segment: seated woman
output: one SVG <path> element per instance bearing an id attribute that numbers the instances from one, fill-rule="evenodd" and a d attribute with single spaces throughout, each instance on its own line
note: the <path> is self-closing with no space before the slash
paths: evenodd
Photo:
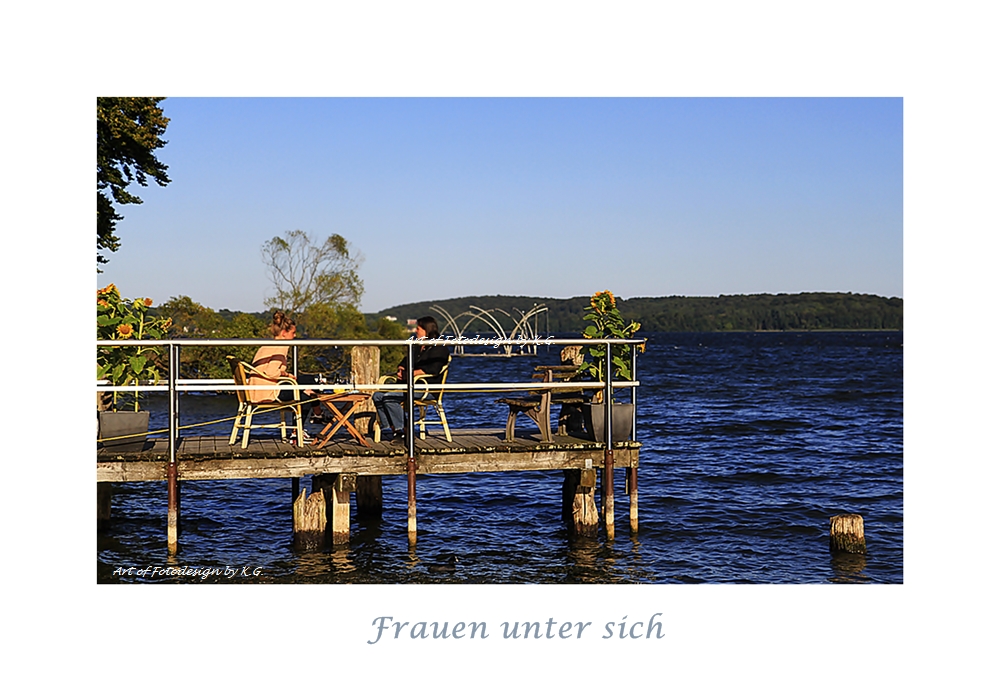
<path id="1" fill-rule="evenodd" d="M 401 435 L 404 429 L 404 412 L 403 407 L 406 397 L 406 392 L 375 392 L 372 398 L 378 414 L 381 428 L 389 433 L 387 440 Z M 445 345 L 422 345 L 414 351 L 414 376 L 439 374 L 449 360 L 449 351 Z M 436 320 L 429 315 L 417 320 L 415 338 L 438 338 L 440 334 Z M 406 382 L 407 356 L 405 356 L 397 369 L 396 377 L 398 381 Z"/>
<path id="2" fill-rule="evenodd" d="M 272 378 L 295 377 L 288 372 L 287 359 L 289 346 L 263 346 L 257 351 L 251 364 L 263 375 Z M 269 330 L 276 340 L 293 340 L 296 334 L 296 322 L 288 315 L 281 311 L 275 311 Z M 294 391 L 289 389 L 280 390 L 276 387 L 273 391 L 261 390 L 248 391 L 248 400 L 254 403 L 271 402 L 269 401 L 294 402 Z M 251 375 L 248 381 L 250 385 L 273 385 L 273 383 L 262 378 Z M 307 408 L 302 416 L 304 421 L 311 410 Z M 305 390 L 305 394 L 312 395 L 313 391 Z"/>
<path id="3" fill-rule="evenodd" d="M 251 363 L 260 373 L 272 378 L 278 378 L 289 376 L 287 365 L 288 346 L 262 346 L 256 353 Z M 293 340 L 296 333 L 296 322 L 282 311 L 275 311 L 269 330 L 272 336 L 277 340 Z M 249 396 L 251 402 L 263 402 L 272 401 L 278 398 L 279 390 L 271 391 L 252 391 Z M 269 381 L 251 375 L 249 381 L 251 385 L 270 385 Z"/>

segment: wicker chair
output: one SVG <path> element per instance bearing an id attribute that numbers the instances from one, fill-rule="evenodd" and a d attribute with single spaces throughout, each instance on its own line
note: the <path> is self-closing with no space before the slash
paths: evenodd
<path id="1" fill-rule="evenodd" d="M 285 414 L 287 410 L 293 411 L 297 446 L 301 448 L 304 444 L 304 434 L 299 389 L 293 388 L 294 403 L 283 403 L 275 399 L 254 402 L 250 400 L 249 390 L 240 390 L 238 386 L 248 386 L 251 377 L 272 383 L 276 386 L 291 384 L 295 384 L 295 377 L 287 376 L 277 378 L 266 376 L 250 364 L 239 360 L 231 355 L 227 357 L 233 371 L 233 375 L 239 406 L 229 442 L 230 446 L 236 443 L 241 427 L 243 431 L 241 448 L 247 449 L 251 429 L 270 428 L 280 428 L 282 440 L 287 437 Z M 280 423 L 252 424 L 253 416 L 259 412 L 272 411 L 276 409 L 280 414 Z"/>

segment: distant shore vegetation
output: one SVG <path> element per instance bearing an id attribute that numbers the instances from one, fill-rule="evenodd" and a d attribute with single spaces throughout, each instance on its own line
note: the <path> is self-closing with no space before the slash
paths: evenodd
<path id="1" fill-rule="evenodd" d="M 622 315 L 641 324 L 641 332 L 673 332 L 891 330 L 903 330 L 903 299 L 864 294 L 843 293 L 802 293 L 798 294 L 762 294 L 709 297 L 638 297 L 617 300 Z M 439 307 L 455 317 L 475 306 L 486 310 L 501 309 L 515 315 L 530 310 L 536 303 L 548 306 L 548 312 L 537 319 L 538 334 L 563 334 L 576 336 L 583 331 L 582 313 L 591 300 L 588 296 L 563 299 L 520 296 L 478 296 L 426 301 L 392 307 L 376 313 L 363 314 L 352 308 L 338 310 L 333 324 L 316 324 L 312 337 L 347 338 L 406 338 L 406 321 L 430 314 L 436 316 L 443 330 L 447 321 L 430 308 Z M 187 296 L 179 296 L 150 311 L 173 319 L 170 336 L 177 338 L 265 338 L 272 310 L 248 313 L 223 309 L 216 311 L 196 303 Z M 232 353 L 249 360 L 254 348 L 185 348 L 184 363 L 192 377 L 225 377 L 231 373 L 224 355 Z M 466 334 L 496 335 L 486 323 L 475 322 L 466 329 Z M 383 369 L 399 360 L 390 350 L 385 358 Z M 508 333 L 514 324 L 507 316 L 497 314 Z"/>
<path id="2" fill-rule="evenodd" d="M 725 295 L 714 297 L 638 297 L 618 300 L 618 308 L 624 317 L 640 322 L 644 332 L 800 331 L 847 330 L 903 330 L 903 302 L 902 298 L 850 293 L 818 293 Z M 432 313 L 431 306 L 440 307 L 455 317 L 474 306 L 484 309 L 501 309 L 513 314 L 530 310 L 536 304 L 546 305 L 549 311 L 538 320 L 538 330 L 553 334 L 582 332 L 582 313 L 589 303 L 589 297 L 583 296 L 565 299 L 519 296 L 479 296 L 427 301 L 391 307 L 369 316 L 373 318 L 394 317 L 401 321 Z M 467 333 L 491 333 L 488 324 L 476 322 L 469 326 Z M 506 330 L 514 326 L 509 318 L 500 317 Z"/>

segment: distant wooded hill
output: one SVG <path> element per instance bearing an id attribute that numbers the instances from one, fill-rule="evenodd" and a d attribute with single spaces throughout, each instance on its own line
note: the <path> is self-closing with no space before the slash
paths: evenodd
<path id="1" fill-rule="evenodd" d="M 865 330 L 903 330 L 903 302 L 901 298 L 849 293 L 801 293 L 797 294 L 762 294 L 709 297 L 639 297 L 618 300 L 618 307 L 625 318 L 641 322 L 643 331 L 689 332 L 730 331 Z M 582 316 L 590 297 L 563 299 L 517 296 L 479 296 L 420 302 L 388 308 L 369 317 L 393 316 L 402 322 L 429 314 L 435 316 L 443 328 L 444 320 L 429 308 L 437 305 L 456 317 L 474 306 L 486 309 L 500 308 L 518 317 L 538 303 L 548 306 L 547 321 L 544 315 L 539 320 L 538 333 L 580 333 L 583 328 Z M 492 333 L 488 324 L 474 322 L 465 333 Z M 513 326 L 511 318 L 495 314 L 508 332 Z"/>

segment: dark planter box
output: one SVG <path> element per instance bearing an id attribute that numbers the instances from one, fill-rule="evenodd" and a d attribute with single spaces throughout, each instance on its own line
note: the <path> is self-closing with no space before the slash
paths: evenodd
<path id="1" fill-rule="evenodd" d="M 146 411 L 123 411 L 119 412 L 107 411 L 99 411 L 98 416 L 99 427 L 98 434 L 98 439 L 111 438 L 119 438 L 120 436 L 133 435 L 133 437 L 124 437 L 102 443 L 108 452 L 134 452 L 141 451 L 146 441 L 150 412 Z"/>
<path id="2" fill-rule="evenodd" d="M 634 435 L 632 431 L 632 424 L 634 408 L 634 404 L 612 404 L 612 442 L 618 442 L 634 440 Z M 585 404 L 583 411 L 586 431 L 591 440 L 601 442 L 605 441 L 605 426 L 606 404 Z"/>

